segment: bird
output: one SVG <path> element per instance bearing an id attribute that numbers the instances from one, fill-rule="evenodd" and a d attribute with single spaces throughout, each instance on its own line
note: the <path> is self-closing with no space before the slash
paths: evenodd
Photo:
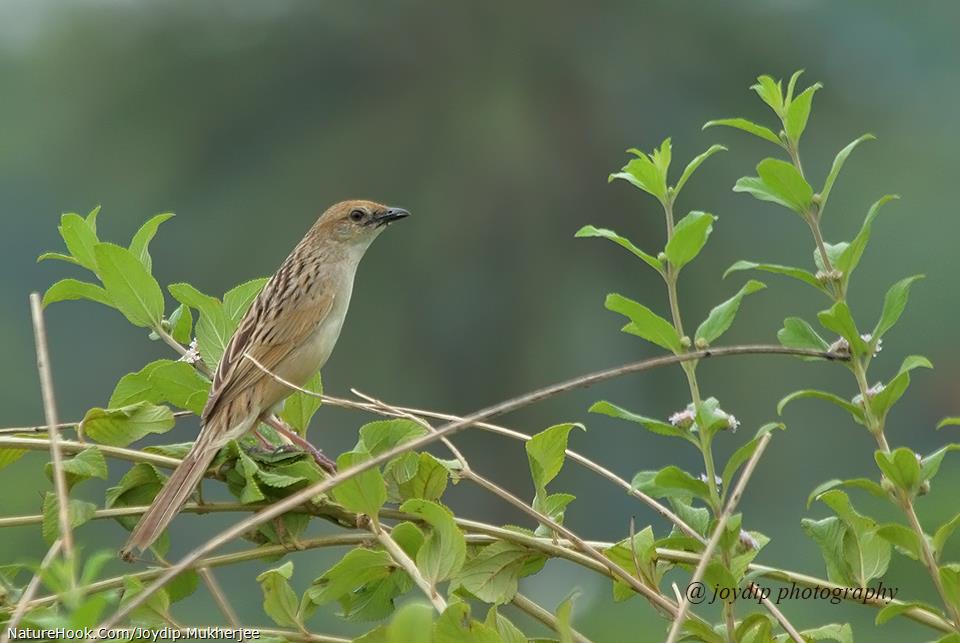
<path id="1" fill-rule="evenodd" d="M 409 211 L 367 200 L 348 200 L 334 204 L 321 215 L 269 280 L 250 306 L 227 345 L 212 379 L 209 397 L 201 415 L 201 429 L 193 445 L 161 489 L 119 553 L 122 559 L 131 561 L 154 542 L 180 510 L 202 478 L 221 447 L 252 432 L 263 442 L 257 430 L 260 422 L 266 422 L 293 443 L 310 453 L 321 467 L 333 474 L 335 464 L 275 416 L 285 398 L 295 391 L 286 383 L 302 386 L 325 365 L 338 340 L 350 302 L 357 267 L 372 242 L 391 223 L 409 216 Z"/>

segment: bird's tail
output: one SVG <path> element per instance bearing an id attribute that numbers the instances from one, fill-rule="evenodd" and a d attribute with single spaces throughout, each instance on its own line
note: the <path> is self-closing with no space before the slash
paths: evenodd
<path id="1" fill-rule="evenodd" d="M 151 546 L 184 505 L 206 471 L 218 451 L 210 441 L 215 432 L 213 426 L 206 426 L 191 449 L 171 475 L 146 512 L 141 517 L 128 540 L 120 552 L 120 557 L 130 562 L 140 552 Z"/>

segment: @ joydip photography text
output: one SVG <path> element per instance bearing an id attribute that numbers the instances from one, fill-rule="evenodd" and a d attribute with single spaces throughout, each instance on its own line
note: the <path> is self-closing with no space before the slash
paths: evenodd
<path id="1" fill-rule="evenodd" d="M 865 604 L 877 601 L 889 602 L 896 598 L 899 588 L 886 586 L 881 581 L 874 587 L 799 586 L 795 583 L 777 588 L 752 583 L 745 587 L 726 587 L 718 585 L 708 586 L 702 583 L 692 583 L 687 589 L 687 599 L 694 604 L 713 604 L 718 602 L 755 601 L 759 603 L 765 600 L 772 600 L 776 605 L 786 601 L 805 600 L 828 601 L 833 604 L 838 604 L 843 601 L 857 601 Z"/>

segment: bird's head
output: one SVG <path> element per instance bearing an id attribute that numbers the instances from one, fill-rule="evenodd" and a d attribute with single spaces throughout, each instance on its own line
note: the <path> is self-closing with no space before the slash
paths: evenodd
<path id="1" fill-rule="evenodd" d="M 384 205 L 370 200 L 348 200 L 336 204 L 327 209 L 319 218 L 314 229 L 325 238 L 347 246 L 353 246 L 365 249 L 383 230 L 390 223 L 409 216 L 409 212 L 405 209 Z"/>

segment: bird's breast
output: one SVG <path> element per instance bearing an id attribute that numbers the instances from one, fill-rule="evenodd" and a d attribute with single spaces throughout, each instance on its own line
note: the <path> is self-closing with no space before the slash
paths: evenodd
<path id="1" fill-rule="evenodd" d="M 330 356 L 338 340 L 346 315 L 352 291 L 352 283 L 348 283 L 339 288 L 329 312 L 299 346 L 291 352 L 278 371 L 278 375 L 300 386 L 322 368 Z"/>

